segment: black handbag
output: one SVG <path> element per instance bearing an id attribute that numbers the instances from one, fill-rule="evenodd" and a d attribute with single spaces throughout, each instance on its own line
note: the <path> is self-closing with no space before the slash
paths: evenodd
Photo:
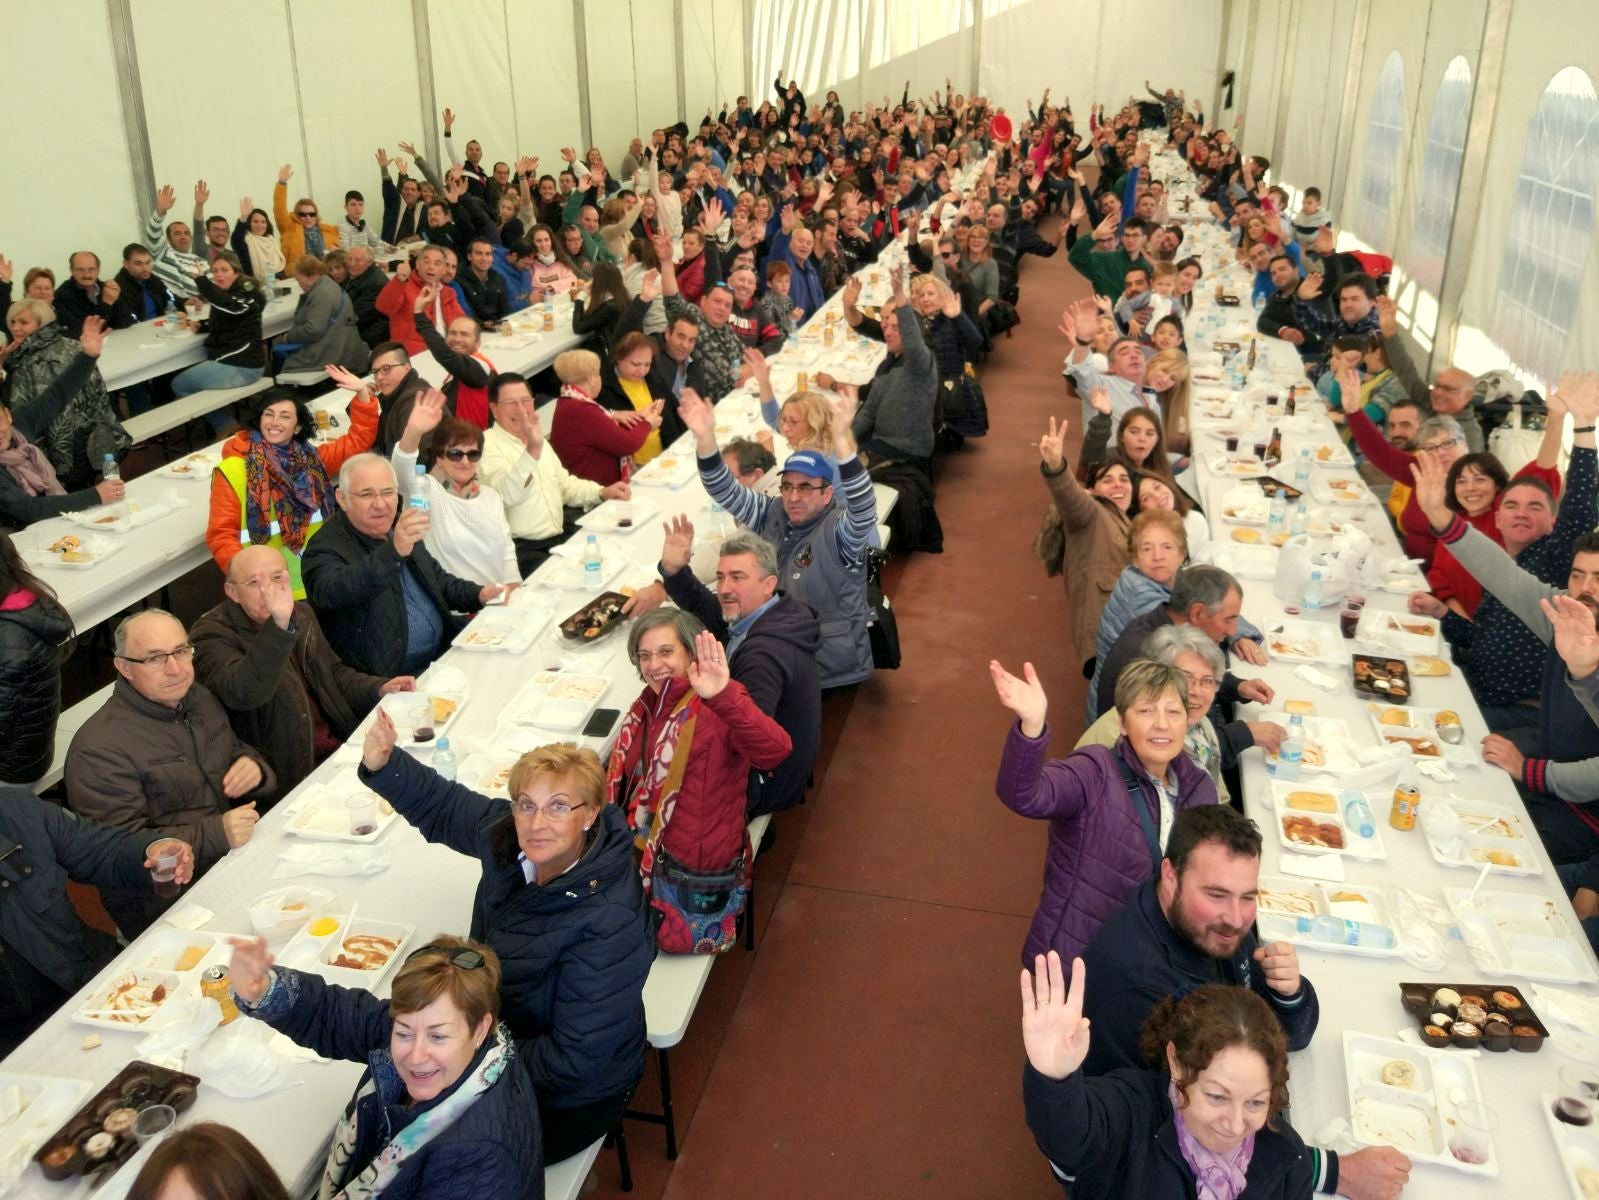
<path id="1" fill-rule="evenodd" d="M 881 588 L 881 572 L 889 557 L 885 551 L 872 548 L 868 550 L 867 587 L 868 611 L 868 634 L 875 668 L 885 670 L 899 669 L 901 663 L 901 651 L 896 619 L 889 600 Z"/>

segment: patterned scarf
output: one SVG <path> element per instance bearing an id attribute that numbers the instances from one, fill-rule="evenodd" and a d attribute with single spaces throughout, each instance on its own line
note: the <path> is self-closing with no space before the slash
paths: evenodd
<path id="1" fill-rule="evenodd" d="M 408 1126 L 389 1140 L 361 1173 L 339 1188 L 337 1182 L 347 1168 L 357 1144 L 357 1114 L 361 1099 L 376 1093 L 380 1102 L 386 1102 L 376 1083 L 376 1068 L 360 1087 L 335 1130 L 318 1193 L 319 1200 L 367 1200 L 380 1195 L 398 1175 L 410 1157 L 451 1126 L 479 1097 L 490 1089 L 513 1062 L 516 1051 L 508 1029 L 502 1024 L 495 1027 L 493 1041 L 471 1073 L 462 1077 L 448 1097 L 414 1119 Z M 392 1059 L 385 1049 L 374 1066 L 393 1070 Z"/>
<path id="2" fill-rule="evenodd" d="M 697 716 L 700 706 L 698 694 L 685 681 L 671 680 L 657 697 L 647 689 L 631 706 L 621 728 L 607 770 L 608 802 L 626 806 L 629 825 L 635 831 L 634 846 L 642 852 L 640 867 L 646 892 L 650 889 L 652 868 L 657 850 L 673 812 L 691 754 Z M 658 721 L 651 744 L 646 746 L 647 725 L 646 714 L 653 704 Z M 664 715 L 660 711 L 677 683 L 683 690 Z"/>
<path id="3" fill-rule="evenodd" d="M 559 398 L 564 399 L 570 398 L 578 402 L 592 404 L 598 406 L 598 401 L 582 389 L 571 384 L 563 384 L 560 390 Z M 618 464 L 619 478 L 625 480 L 629 477 L 633 464 L 633 459 L 631 455 L 618 456 Z"/>
<path id="4" fill-rule="evenodd" d="M 0 465 L 29 496 L 63 495 L 66 491 L 59 482 L 54 469 L 39 447 L 33 444 L 18 430 L 13 429 L 10 447 L 0 451 Z"/>
<path id="5" fill-rule="evenodd" d="M 1185 1126 L 1175 1081 L 1168 1081 L 1168 1096 L 1172 1107 L 1180 1152 L 1194 1176 L 1198 1200 L 1236 1200 L 1247 1185 L 1247 1171 L 1252 1158 L 1256 1135 L 1251 1132 L 1231 1154 L 1219 1154 L 1201 1146 Z"/>
<path id="6" fill-rule="evenodd" d="M 252 432 L 246 458 L 246 529 L 253 544 L 267 544 L 275 532 L 281 536 L 284 545 L 296 554 L 302 553 L 312 519 L 323 519 L 334 510 L 332 488 L 321 458 L 308 442 L 297 438 L 280 447 L 266 442 L 258 432 Z"/>

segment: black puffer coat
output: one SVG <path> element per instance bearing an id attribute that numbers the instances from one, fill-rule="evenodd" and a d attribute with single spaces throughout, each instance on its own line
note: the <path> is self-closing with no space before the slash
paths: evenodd
<path id="1" fill-rule="evenodd" d="M 120 459 L 131 445 L 131 439 L 118 421 L 97 366 L 81 389 L 72 397 L 39 440 L 63 487 L 72 492 L 92 483 L 106 453 Z M 77 341 L 66 336 L 57 326 L 38 329 L 24 340 L 7 363 L 7 375 L 0 389 L 0 401 L 15 410 L 31 403 L 48 390 L 52 382 L 72 365 L 82 349 Z"/>
<path id="2" fill-rule="evenodd" d="M 479 859 L 483 872 L 474 901 L 470 936 L 491 946 L 502 960 L 502 1019 L 511 1030 L 540 1101 L 550 1108 L 575 1108 L 626 1094 L 643 1074 L 645 1048 L 643 989 L 656 953 L 629 831 L 622 809 L 608 804 L 594 822 L 583 857 L 565 873 L 543 884 L 528 884 L 519 861 L 514 814 L 504 799 L 490 798 L 442 778 L 404 752 L 394 752 L 381 772 L 359 768 L 360 777 L 431 841 Z"/>
<path id="3" fill-rule="evenodd" d="M 72 620 L 58 604 L 40 596 L 25 607 L 0 610 L 0 725 L 6 732 L 0 743 L 0 782 L 26 784 L 38 779 L 48 770 L 53 756 L 56 726 L 61 710 L 61 660 L 73 633 Z"/>

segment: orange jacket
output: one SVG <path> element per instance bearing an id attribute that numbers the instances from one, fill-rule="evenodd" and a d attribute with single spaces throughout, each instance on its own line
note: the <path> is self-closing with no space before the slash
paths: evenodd
<path id="1" fill-rule="evenodd" d="M 287 199 L 287 184 L 279 182 L 274 187 L 274 213 L 285 263 L 285 271 L 292 274 L 295 262 L 306 253 L 304 234 L 298 219 L 291 212 Z M 338 228 L 335 224 L 319 221 L 326 249 L 331 250 L 339 246 Z"/>
<path id="2" fill-rule="evenodd" d="M 215 562 L 225 573 L 231 560 L 241 549 L 241 500 L 225 477 L 218 471 L 213 471 L 209 518 L 205 539 Z M 370 449 L 376 441 L 381 415 L 379 402 L 371 397 L 356 397 L 347 410 L 351 429 L 344 436 L 318 447 L 318 453 L 331 480 L 335 479 L 342 464 L 354 455 Z M 224 443 L 223 458 L 242 457 L 249 449 L 249 431 L 240 430 Z"/>

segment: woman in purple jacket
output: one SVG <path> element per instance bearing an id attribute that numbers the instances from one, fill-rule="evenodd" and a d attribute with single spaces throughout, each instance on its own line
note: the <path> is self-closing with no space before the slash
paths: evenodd
<path id="1" fill-rule="evenodd" d="M 1032 664 L 1025 663 L 1023 680 L 1008 673 L 997 660 L 989 666 L 1000 702 L 1018 717 L 1008 734 L 996 780 L 996 794 L 1006 806 L 1021 815 L 1050 821 L 1043 889 L 1022 956 L 1024 965 L 1053 948 L 1068 963 L 1089 943 L 1102 922 L 1123 905 L 1139 885 L 1156 874 L 1175 811 L 1219 802 L 1213 781 L 1183 750 L 1187 726 L 1187 678 L 1180 670 L 1153 661 L 1136 659 L 1121 672 L 1113 695 L 1123 734 L 1114 747 L 1086 746 L 1061 759 L 1048 760 L 1047 698 Z"/>

